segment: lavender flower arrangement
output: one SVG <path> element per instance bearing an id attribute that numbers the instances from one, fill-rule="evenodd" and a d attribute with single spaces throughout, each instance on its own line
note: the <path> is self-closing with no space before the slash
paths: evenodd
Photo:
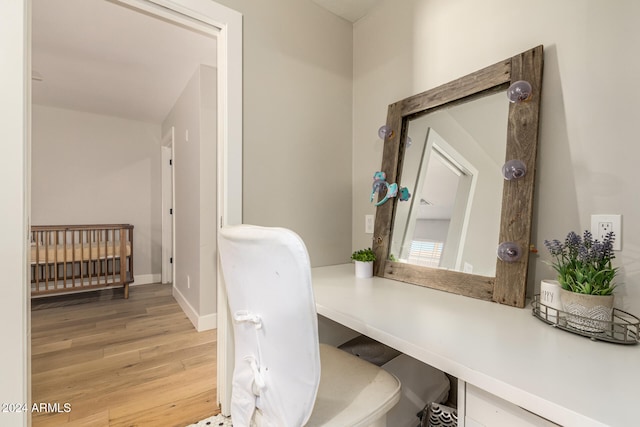
<path id="1" fill-rule="evenodd" d="M 554 259 L 551 264 L 558 274 L 558 280 L 563 288 L 576 293 L 596 295 L 611 295 L 615 287 L 613 281 L 619 269 L 612 267 L 612 261 L 615 257 L 613 252 L 614 232 L 607 233 L 602 242 L 593 239 L 591 232 L 585 231 L 582 237 L 571 231 L 563 243 L 558 240 L 544 241 L 545 245 Z"/>

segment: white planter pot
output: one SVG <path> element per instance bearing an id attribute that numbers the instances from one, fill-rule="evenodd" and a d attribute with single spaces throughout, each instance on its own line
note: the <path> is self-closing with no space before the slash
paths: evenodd
<path id="1" fill-rule="evenodd" d="M 609 328 L 612 319 L 614 300 L 614 296 L 610 295 L 604 296 L 579 294 L 562 289 L 561 298 L 563 305 L 563 309 L 567 314 L 567 324 L 572 327 L 579 330 L 588 332 L 599 333 Z"/>
<path id="2" fill-rule="evenodd" d="M 373 262 L 369 262 L 355 261 L 355 274 L 357 278 L 369 278 L 373 277 Z"/>
<path id="3" fill-rule="evenodd" d="M 558 317 L 558 311 L 563 309 L 561 298 L 561 290 L 562 288 L 560 284 L 557 280 L 542 280 L 540 286 L 540 303 L 542 304 L 540 307 L 540 311 L 544 318 L 546 314 L 546 319 L 553 322 L 556 322 Z"/>

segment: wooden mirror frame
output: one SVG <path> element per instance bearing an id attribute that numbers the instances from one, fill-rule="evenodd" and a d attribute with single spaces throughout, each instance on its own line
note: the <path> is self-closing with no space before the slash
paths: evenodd
<path id="1" fill-rule="evenodd" d="M 543 66 L 543 46 L 538 46 L 527 51 L 448 83 L 389 105 L 386 125 L 394 131 L 385 136 L 382 168 L 389 183 L 399 183 L 403 146 L 400 142 L 406 139 L 408 120 L 436 110 L 442 107 L 467 101 L 478 96 L 506 89 L 512 83 L 524 79 L 532 85 L 533 93 L 527 101 L 509 105 L 505 160 L 520 159 L 527 165 L 527 173 L 523 178 L 504 182 L 499 237 L 498 242 L 516 242 L 522 250 L 520 260 L 513 262 L 503 262 L 496 257 L 496 277 L 482 276 L 454 271 L 413 265 L 388 260 L 394 210 L 398 199 L 392 199 L 377 207 L 372 247 L 377 259 L 374 265 L 374 275 L 481 299 L 524 308 L 528 267 L 538 135 L 538 128 Z M 380 201 L 386 189 L 382 188 L 378 196 Z"/>

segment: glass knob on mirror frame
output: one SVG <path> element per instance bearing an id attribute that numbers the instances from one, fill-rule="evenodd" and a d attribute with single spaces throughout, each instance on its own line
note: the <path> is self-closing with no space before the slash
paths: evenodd
<path id="1" fill-rule="evenodd" d="M 387 137 L 389 137 L 389 138 L 393 136 L 394 132 L 391 128 L 386 125 L 384 125 L 379 128 L 378 132 L 378 136 L 383 140 Z"/>
<path id="2" fill-rule="evenodd" d="M 526 175 L 527 171 L 526 165 L 521 160 L 513 159 L 508 161 L 503 165 L 502 170 L 502 174 L 505 180 L 509 180 L 507 181 L 518 179 L 523 177 Z"/>
<path id="3" fill-rule="evenodd" d="M 532 92 L 532 87 L 530 83 L 521 79 L 520 81 L 517 81 L 510 85 L 507 91 L 507 96 L 510 102 L 515 103 L 519 103 L 530 99 Z"/>
<path id="4" fill-rule="evenodd" d="M 514 262 L 519 260 L 522 254 L 522 250 L 518 244 L 514 242 L 502 242 L 498 247 L 497 254 L 498 258 L 503 261 L 508 262 Z"/>

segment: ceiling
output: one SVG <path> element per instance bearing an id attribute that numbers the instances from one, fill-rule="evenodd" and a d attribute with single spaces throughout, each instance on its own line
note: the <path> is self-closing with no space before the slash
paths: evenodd
<path id="1" fill-rule="evenodd" d="M 354 22 L 366 15 L 380 0 L 311 0 L 315 3 L 335 14 L 349 21 Z"/>
<path id="2" fill-rule="evenodd" d="M 196 32 L 105 0 L 32 0 L 32 67 L 34 76 L 32 88 L 33 103 L 157 123 L 163 121 L 200 63 L 216 67 L 216 42 L 214 36 Z"/>
<path id="3" fill-rule="evenodd" d="M 216 44 L 214 36 L 193 31 L 106 0 L 32 0 L 32 65 L 33 73 L 32 98 L 34 104 L 58 107 L 161 124 L 200 63 L 216 67 Z M 371 10 L 380 0 L 312 0 L 316 4 L 354 23 Z"/>

